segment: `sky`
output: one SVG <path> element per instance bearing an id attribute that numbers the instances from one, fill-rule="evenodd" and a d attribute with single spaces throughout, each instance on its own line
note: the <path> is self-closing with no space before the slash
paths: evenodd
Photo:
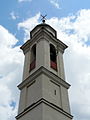
<path id="1" fill-rule="evenodd" d="M 20 46 L 26 42 L 30 37 L 30 32 L 36 25 L 41 23 L 41 19 L 40 15 L 47 15 L 46 19 L 46 23 L 52 26 L 57 32 L 58 39 L 59 39 L 63 42 L 68 45 L 68 47 L 64 54 L 64 65 L 65 69 L 66 81 L 71 84 L 71 86 L 69 90 L 69 96 L 70 102 L 71 112 L 74 117 L 73 120 L 90 120 L 90 0 L 36 0 L 0 0 L 0 120 L 15 120 L 15 117 L 17 114 L 19 98 L 19 91 L 17 87 L 17 86 L 22 80 L 23 69 L 24 57 L 23 53 L 20 49 Z"/>

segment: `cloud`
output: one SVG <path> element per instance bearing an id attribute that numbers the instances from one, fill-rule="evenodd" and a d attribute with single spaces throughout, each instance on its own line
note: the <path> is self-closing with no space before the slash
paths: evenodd
<path id="1" fill-rule="evenodd" d="M 60 9 L 59 1 L 57 0 L 49 0 L 52 5 L 58 9 Z"/>
<path id="2" fill-rule="evenodd" d="M 22 29 L 21 28 L 24 30 L 25 34 L 24 41 L 25 41 L 30 38 L 30 32 L 35 26 L 36 25 L 38 24 L 38 21 L 40 17 L 40 13 L 37 14 L 33 17 L 22 22 L 18 24 L 18 29 Z"/>
<path id="3" fill-rule="evenodd" d="M 60 19 L 55 17 L 52 18 L 47 20 L 46 22 L 56 29 L 58 34 L 58 38 L 68 45 L 69 46 L 64 55 L 65 69 L 66 76 L 66 80 L 72 85 L 70 90 L 69 92 L 70 96 L 70 100 L 73 116 L 74 114 L 74 119 L 85 120 L 89 120 L 90 118 L 90 96 L 89 98 L 90 90 L 90 86 L 89 88 L 90 82 L 90 44 L 88 44 L 90 41 L 90 9 L 83 9 L 79 11 L 74 15 L 65 17 L 64 17 Z M 39 16 L 37 13 L 37 15 L 18 24 L 19 28 L 23 28 L 23 29 L 25 32 L 25 37 L 27 36 L 29 39 L 29 32 L 34 26 L 40 22 L 38 22 L 39 18 Z M 34 23 L 35 21 L 35 24 Z"/>
<path id="4" fill-rule="evenodd" d="M 0 44 L 0 59 L 1 57 L 0 62 L 0 119 L 3 120 L 10 120 L 15 119 L 15 116 L 17 113 L 18 99 L 19 93 L 16 86 L 17 86 L 18 82 L 22 81 L 21 80 L 22 72 L 23 59 L 23 55 L 19 48 L 19 46 L 15 46 L 18 41 L 19 40 L 15 38 L 15 36 L 10 33 L 7 29 L 0 25 L 0 37 L 1 35 Z"/>
<path id="5" fill-rule="evenodd" d="M 14 20 L 15 20 L 20 17 L 16 15 L 14 11 L 13 10 L 10 14 L 10 17 Z"/>
<path id="6" fill-rule="evenodd" d="M 10 106 L 10 102 L 13 101 L 12 97 L 11 93 L 12 94 L 10 90 L 9 90 L 7 86 L 3 85 L 0 85 L 0 119 L 6 120 L 11 117 L 14 116 L 15 116 L 16 112 L 16 109 L 12 110 L 12 107 Z"/>
<path id="7" fill-rule="evenodd" d="M 0 43 L 0 47 L 4 46 L 9 47 L 11 47 L 15 45 L 18 41 L 10 32 L 9 34 L 9 31 L 2 26 L 0 24 L 0 35 L 2 39 L 0 41 L 1 45 Z"/>
<path id="8" fill-rule="evenodd" d="M 33 0 L 17 0 L 20 2 L 31 2 Z"/>

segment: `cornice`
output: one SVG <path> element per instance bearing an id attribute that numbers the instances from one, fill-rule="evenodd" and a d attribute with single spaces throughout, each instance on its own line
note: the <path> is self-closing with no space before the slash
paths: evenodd
<path id="1" fill-rule="evenodd" d="M 50 29 L 53 33 L 55 37 L 57 37 L 57 33 L 56 30 L 49 25 L 45 23 L 45 24 L 40 24 L 36 26 L 30 33 L 31 39 L 33 36 L 32 34 L 34 33 L 34 36 L 36 34 L 35 29 L 37 31 L 37 29 L 45 29 L 46 28 Z M 35 32 L 35 33 L 34 32 Z"/>
<path id="2" fill-rule="evenodd" d="M 41 98 L 41 99 L 27 107 L 28 108 L 23 109 L 25 110 L 23 111 L 16 116 L 16 119 L 18 119 L 23 116 L 23 115 L 27 113 L 36 107 L 40 104 L 43 103 L 54 109 L 59 112 L 71 119 L 74 117 L 69 113 L 68 113 L 61 108 L 54 104 L 50 102 L 43 98 Z"/>
<path id="3" fill-rule="evenodd" d="M 37 31 L 33 37 L 24 44 L 21 46 L 21 50 L 22 49 L 24 53 L 27 52 L 30 47 L 30 45 L 31 47 L 33 43 L 34 45 L 34 43 L 44 39 L 45 40 L 50 41 L 55 43 L 53 44 L 57 44 L 55 45 L 59 48 L 60 52 L 61 50 L 63 54 L 64 51 L 68 46 L 64 44 L 61 40 L 57 39 L 54 35 L 53 37 L 53 33 L 52 35 L 47 29 L 43 28 L 41 28 L 41 29 Z"/>
<path id="4" fill-rule="evenodd" d="M 29 84 L 31 83 L 29 82 L 31 82 L 37 78 L 38 76 L 43 74 L 47 76 L 52 80 L 56 82 L 59 86 L 60 85 L 64 86 L 67 90 L 70 86 L 70 84 L 69 84 L 64 80 L 59 77 L 52 72 L 45 68 L 46 67 L 41 66 L 40 68 L 33 73 L 27 78 L 23 81 L 22 82 L 22 83 L 18 85 L 18 88 L 21 90 L 22 89 Z"/>

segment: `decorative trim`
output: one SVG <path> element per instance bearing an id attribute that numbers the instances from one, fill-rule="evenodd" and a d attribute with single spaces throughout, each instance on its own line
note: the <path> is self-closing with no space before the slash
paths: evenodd
<path id="1" fill-rule="evenodd" d="M 45 27 L 51 28 L 49 29 L 52 31 L 53 31 L 55 37 L 57 37 L 57 33 L 56 30 L 49 25 L 47 24 L 40 24 L 36 26 L 30 33 L 31 38 L 32 38 L 32 34 L 36 29 L 37 31 L 38 26 L 40 29 L 45 29 Z M 36 33 L 35 31 L 34 35 Z"/>
<path id="2" fill-rule="evenodd" d="M 59 87 L 60 87 L 60 84 L 59 84 L 53 80 L 50 80 L 51 82 Z"/>
<path id="3" fill-rule="evenodd" d="M 37 81 L 35 80 L 31 81 L 27 86 L 27 89 L 29 87 Z"/>
<path id="4" fill-rule="evenodd" d="M 45 68 L 46 67 L 41 66 L 40 68 L 33 73 L 20 84 L 19 83 L 18 87 L 20 90 L 24 87 L 28 85 L 26 84 L 30 84 L 28 83 L 32 82 L 32 80 L 36 79 L 39 75 L 43 74 L 47 76 L 52 79 L 54 79 L 56 83 L 63 86 L 68 89 L 70 86 L 70 84 L 69 84 L 64 80 L 59 77 L 52 72 Z"/>
<path id="5" fill-rule="evenodd" d="M 26 53 L 28 48 L 30 48 L 30 47 L 34 42 L 38 42 L 40 40 L 44 39 L 49 41 L 53 41 L 56 45 L 58 45 L 59 48 L 62 52 L 63 54 L 64 50 L 69 46 L 66 45 L 61 41 L 51 34 L 47 29 L 43 28 L 44 29 L 40 28 L 42 29 L 38 30 L 38 32 L 36 32 L 34 36 L 24 44 L 20 47 L 23 51 L 25 55 L 25 53 Z"/>
<path id="6" fill-rule="evenodd" d="M 16 119 L 18 119 L 23 116 L 23 115 L 27 113 L 31 110 L 38 106 L 39 104 L 43 103 L 51 107 L 57 111 L 70 118 L 71 120 L 73 117 L 73 116 L 65 111 L 61 108 L 54 104 L 42 98 L 41 99 L 37 101 L 37 102 L 32 104 L 26 108 L 25 108 L 23 112 L 22 112 L 16 116 Z"/>

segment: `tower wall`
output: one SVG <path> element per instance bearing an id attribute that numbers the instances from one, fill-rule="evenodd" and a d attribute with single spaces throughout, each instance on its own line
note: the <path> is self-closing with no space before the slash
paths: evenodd
<path id="1" fill-rule="evenodd" d="M 49 50 L 50 52 L 49 48 L 50 50 L 49 46 L 49 42 L 43 38 L 37 43 L 37 54 L 36 59 L 37 57 L 36 67 L 37 69 L 42 66 L 43 66 L 48 69 L 51 67 L 49 65 L 50 61 Z"/>
<path id="2" fill-rule="evenodd" d="M 35 120 L 33 119 L 42 120 L 71 120 L 72 118 L 72 114 L 71 116 L 69 101 L 68 94 L 68 90 L 70 86 L 65 80 L 64 66 L 63 59 L 63 55 L 64 51 L 67 47 L 64 43 L 57 39 L 56 31 L 50 26 L 46 24 L 40 24 L 42 25 L 38 25 L 31 31 L 30 36 L 31 34 L 31 39 L 26 42 L 21 48 L 23 50 L 25 57 L 24 67 L 23 76 L 23 80 L 18 86 L 21 92 L 20 94 L 20 98 L 18 114 L 16 117 L 17 120 Z"/>
<path id="3" fill-rule="evenodd" d="M 23 80 L 25 80 L 29 75 L 29 71 L 30 61 L 30 57 L 31 51 L 29 49 L 25 54 L 24 66 L 23 73 Z"/>

